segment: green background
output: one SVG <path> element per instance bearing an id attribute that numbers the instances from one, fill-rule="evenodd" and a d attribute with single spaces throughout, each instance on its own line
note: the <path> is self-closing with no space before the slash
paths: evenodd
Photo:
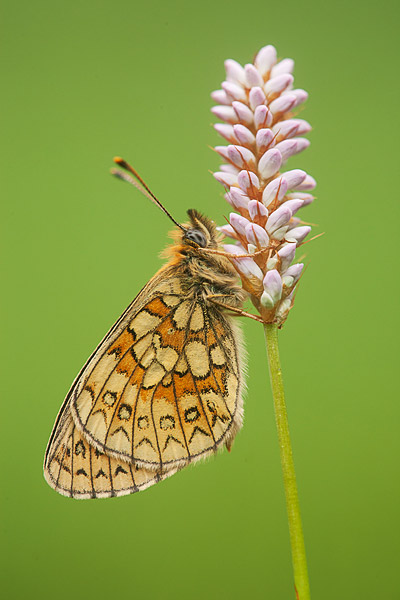
<path id="1" fill-rule="evenodd" d="M 220 142 L 212 127 L 210 92 L 224 79 L 223 60 L 229 57 L 248 63 L 261 46 L 273 42 L 281 57 L 294 57 L 296 84 L 311 93 L 302 117 L 313 123 L 312 146 L 288 165 L 308 170 L 318 181 L 317 199 L 302 216 L 327 234 L 306 247 L 308 268 L 280 343 L 307 548 L 313 599 L 399 599 L 399 503 L 398 298 L 397 240 L 398 236 L 398 133 L 398 2 L 238 2 L 108 2 L 25 1 L 4 4 L 2 18 L 3 245 L 2 438 L 1 466 L 2 524 L 1 590 L 6 598 L 160 598 L 173 599 L 262 598 L 282 600 L 294 598 L 283 490 L 262 329 L 249 319 L 243 324 L 250 358 L 245 425 L 230 453 L 184 471 L 142 493 L 114 500 L 74 501 L 55 494 L 42 479 L 42 458 L 56 413 L 74 376 L 102 336 L 161 263 L 159 257 L 171 223 L 138 193 L 108 176 L 115 153 L 130 160 L 177 219 L 184 220 L 186 208 L 196 207 L 221 223 L 230 210 L 209 171 L 220 163 L 208 146 Z"/>

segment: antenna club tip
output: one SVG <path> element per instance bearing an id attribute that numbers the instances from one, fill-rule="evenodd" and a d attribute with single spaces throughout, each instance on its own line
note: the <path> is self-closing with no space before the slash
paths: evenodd
<path id="1" fill-rule="evenodd" d="M 126 164 L 126 161 L 120 157 L 119 156 L 115 156 L 113 159 L 113 161 L 117 164 L 122 166 Z"/>

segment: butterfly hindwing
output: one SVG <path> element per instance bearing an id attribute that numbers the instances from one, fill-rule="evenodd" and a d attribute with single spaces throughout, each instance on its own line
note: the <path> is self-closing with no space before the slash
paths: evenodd
<path id="1" fill-rule="evenodd" d="M 75 426 L 67 404 L 58 424 L 58 428 L 50 443 L 46 456 L 44 468 L 45 477 L 50 486 L 63 495 L 80 499 L 112 497 L 126 495 L 142 490 L 175 473 L 177 470 L 170 470 L 161 474 L 131 465 L 123 461 L 107 456 L 91 446 Z"/>
<path id="2" fill-rule="evenodd" d="M 203 299 L 185 295 L 179 277 L 163 277 L 149 282 L 143 302 L 143 294 L 138 297 L 99 347 L 71 390 L 71 411 L 76 425 L 86 439 L 101 453 L 137 467 L 159 471 L 179 468 L 190 462 L 213 452 L 223 443 L 228 443 L 241 425 L 242 415 L 241 392 L 241 371 L 238 334 L 231 319 Z"/>

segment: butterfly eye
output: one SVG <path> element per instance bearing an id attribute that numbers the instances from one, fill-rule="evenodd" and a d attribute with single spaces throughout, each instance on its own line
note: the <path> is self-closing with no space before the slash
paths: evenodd
<path id="1" fill-rule="evenodd" d="M 207 244 L 207 241 L 205 236 L 201 231 L 194 229 L 190 229 L 192 230 L 188 230 L 185 234 L 185 238 L 196 243 L 199 246 L 204 248 Z"/>

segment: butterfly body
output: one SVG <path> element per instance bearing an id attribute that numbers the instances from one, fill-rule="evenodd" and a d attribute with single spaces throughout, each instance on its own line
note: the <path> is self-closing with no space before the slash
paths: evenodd
<path id="1" fill-rule="evenodd" d="M 107 497 L 133 493 L 171 475 L 186 465 L 213 454 L 224 444 L 229 448 L 242 423 L 243 357 L 240 332 L 228 309 L 240 309 L 244 299 L 243 290 L 237 284 L 237 275 L 229 260 L 224 256 L 205 252 L 218 247 L 218 235 L 212 222 L 195 211 L 188 211 L 191 223 L 174 233 L 175 243 L 167 252 L 169 261 L 146 285 L 101 342 L 72 385 L 57 419 L 47 448 L 45 460 L 45 477 L 49 484 L 61 494 L 78 498 Z"/>

